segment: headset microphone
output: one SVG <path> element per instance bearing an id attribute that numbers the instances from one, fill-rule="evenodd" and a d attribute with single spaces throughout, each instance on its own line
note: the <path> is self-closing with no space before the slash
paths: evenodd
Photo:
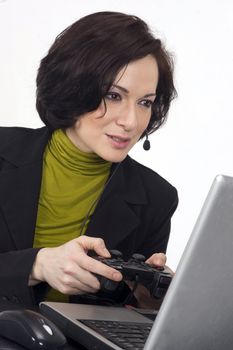
<path id="1" fill-rule="evenodd" d="M 150 141 L 148 139 L 148 135 L 146 132 L 146 139 L 143 144 L 143 149 L 147 151 L 150 150 Z"/>

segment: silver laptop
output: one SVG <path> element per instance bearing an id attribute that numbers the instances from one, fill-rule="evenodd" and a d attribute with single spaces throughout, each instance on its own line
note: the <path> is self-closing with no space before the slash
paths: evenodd
<path id="1" fill-rule="evenodd" d="M 233 177 L 218 175 L 214 180 L 190 238 L 177 268 L 176 274 L 171 283 L 162 305 L 154 322 L 150 319 L 132 310 L 103 306 L 70 304 L 50 302 L 43 302 L 40 306 L 42 312 L 61 327 L 66 335 L 72 338 L 90 349 L 98 349 L 102 350 L 109 349 L 130 349 L 130 339 L 116 345 L 113 336 L 110 340 L 89 326 L 85 325 L 85 320 L 92 321 L 108 321 L 104 324 L 110 324 L 112 320 L 117 323 L 125 322 L 125 328 L 130 323 L 144 324 L 149 334 L 144 346 L 141 339 L 131 344 L 131 348 L 149 350 L 195 350 L 199 349 L 208 350 L 232 350 L 233 346 Z"/>

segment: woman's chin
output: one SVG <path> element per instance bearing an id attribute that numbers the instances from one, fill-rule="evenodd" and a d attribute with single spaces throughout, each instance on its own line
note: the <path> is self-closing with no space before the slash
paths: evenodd
<path id="1" fill-rule="evenodd" d="M 127 156 L 128 152 L 110 152 L 112 153 L 108 152 L 102 152 L 104 153 L 100 155 L 100 157 L 107 161 L 114 163 L 118 163 L 123 161 Z"/>

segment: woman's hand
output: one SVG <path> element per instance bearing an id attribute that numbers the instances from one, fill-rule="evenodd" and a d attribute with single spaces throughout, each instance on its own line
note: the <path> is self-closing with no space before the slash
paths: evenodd
<path id="1" fill-rule="evenodd" d="M 140 284 L 139 284 L 136 289 L 134 293 L 135 296 L 138 302 L 138 306 L 141 308 L 155 309 L 159 309 L 160 306 L 162 302 L 162 299 L 156 299 L 152 297 L 151 297 L 150 293 L 146 287 Z M 167 259 L 165 254 L 163 253 L 156 253 L 146 260 L 146 264 L 147 263 L 155 267 L 164 267 L 166 266 L 166 270 L 167 270 L 173 275 L 174 275 L 173 271 L 169 268 L 165 265 Z M 127 282 L 131 289 L 133 287 L 133 283 L 131 282 Z"/>
<path id="2" fill-rule="evenodd" d="M 92 258 L 87 255 L 88 250 L 94 250 L 96 254 L 106 258 L 110 257 L 110 253 L 106 248 L 103 240 L 99 238 L 95 238 L 84 236 L 72 240 L 58 247 L 52 248 L 43 248 L 38 252 L 29 280 L 29 285 L 31 286 L 43 281 L 47 282 L 50 286 L 64 294 L 72 295 L 86 293 L 94 293 L 99 290 L 100 284 L 98 280 L 94 275 L 95 274 L 101 275 L 109 279 L 116 281 L 120 281 L 122 277 L 121 273 L 110 267 Z"/>
<path id="3" fill-rule="evenodd" d="M 154 254 L 146 260 L 146 264 L 147 263 L 153 266 L 165 267 L 165 266 L 167 259 L 165 254 L 163 253 L 156 253 Z"/>

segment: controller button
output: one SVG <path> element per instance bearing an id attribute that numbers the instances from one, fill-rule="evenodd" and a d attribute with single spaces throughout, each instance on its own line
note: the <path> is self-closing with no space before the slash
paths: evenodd
<path id="1" fill-rule="evenodd" d="M 137 261 L 140 262 L 144 262 L 145 260 L 145 256 L 144 255 L 135 253 L 135 254 L 132 255 L 132 258 Z"/>

